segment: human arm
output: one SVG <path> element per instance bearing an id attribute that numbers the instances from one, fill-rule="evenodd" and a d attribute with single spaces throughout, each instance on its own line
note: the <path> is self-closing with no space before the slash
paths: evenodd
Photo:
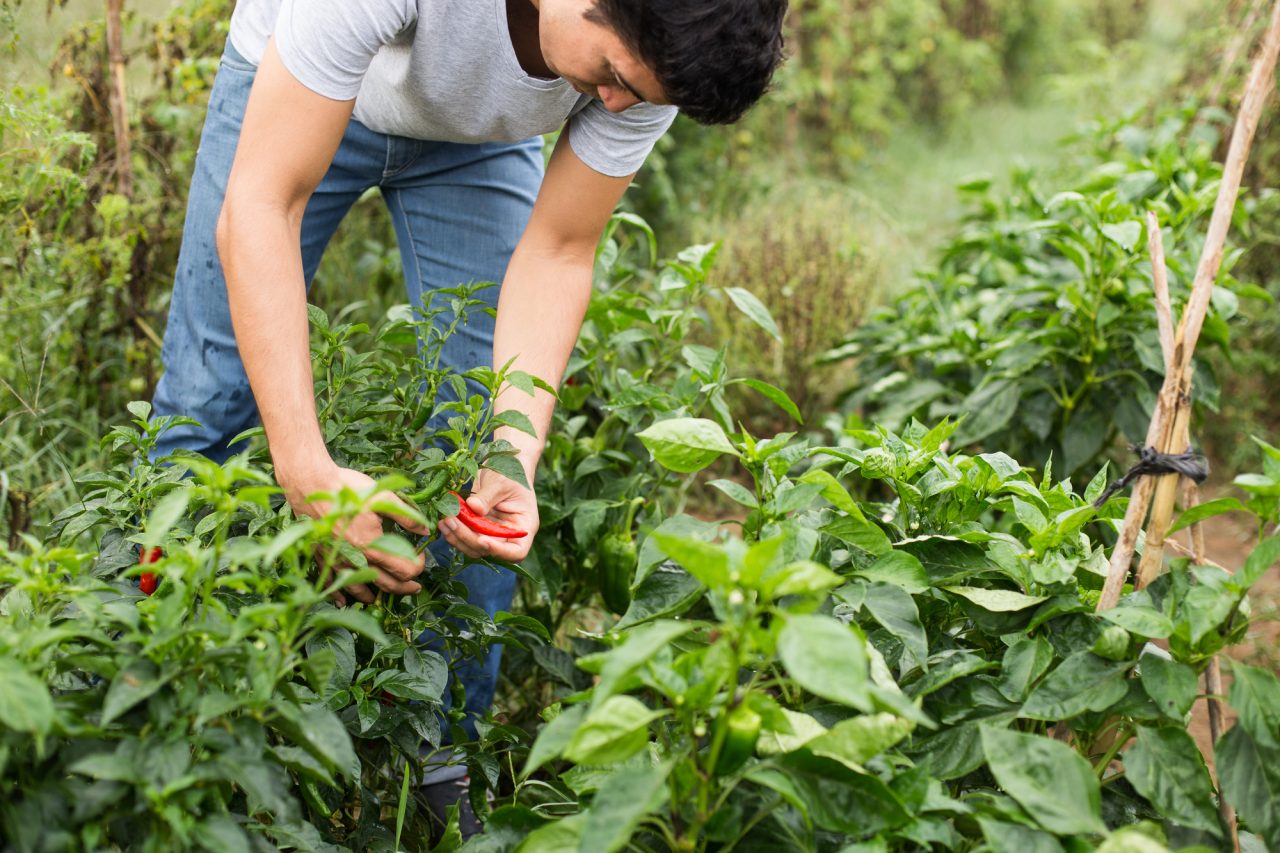
<path id="1" fill-rule="evenodd" d="M 495 329 L 493 363 L 501 367 L 514 357 L 514 367 L 557 387 L 573 348 L 590 298 L 595 254 L 599 238 L 632 176 L 608 177 L 588 167 L 572 149 L 565 129 L 552 155 L 531 218 L 512 256 L 502 283 Z M 534 492 L 487 469 L 478 476 L 468 503 L 475 512 L 532 534 L 520 539 L 502 540 L 474 533 L 452 519 L 441 522 L 441 531 L 452 546 L 473 557 L 489 557 L 514 562 L 526 557 L 539 522 Z M 530 486 L 551 424 L 555 400 L 551 394 L 538 389 L 533 397 L 509 385 L 501 390 L 495 402 L 495 411 L 518 410 L 529 418 L 537 437 L 506 426 L 495 431 L 495 436 L 514 445 Z"/>
<path id="2" fill-rule="evenodd" d="M 306 204 L 332 161 L 351 115 L 353 102 L 325 98 L 302 85 L 281 62 L 273 41 L 268 43 L 249 99 L 217 229 L 217 244 L 227 283 L 228 300 L 238 346 L 263 423 L 278 480 L 295 512 L 322 515 L 326 506 L 308 504 L 307 495 L 343 488 L 366 489 L 374 482 L 364 474 L 337 466 L 325 447 L 315 408 L 300 241 L 301 223 Z M 371 512 L 356 517 L 343 532 L 345 538 L 364 550 L 379 573 L 377 586 L 390 592 L 411 593 L 421 588 L 410 580 L 422 571 L 423 558 L 413 561 L 369 550 L 367 546 L 382 534 L 381 518 Z M 372 600 L 372 591 L 360 585 L 349 588 L 359 600 Z M 403 517 L 396 518 L 408 528 L 427 532 Z"/>

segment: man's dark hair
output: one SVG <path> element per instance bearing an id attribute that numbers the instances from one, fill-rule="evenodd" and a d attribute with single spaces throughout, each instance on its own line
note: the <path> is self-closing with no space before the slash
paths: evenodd
<path id="1" fill-rule="evenodd" d="M 598 0 L 586 14 L 587 19 L 612 29 L 632 52 L 653 71 L 668 100 L 701 124 L 725 124 L 735 122 L 766 91 L 774 70 L 783 59 L 782 25 L 787 6 L 786 0 Z"/>

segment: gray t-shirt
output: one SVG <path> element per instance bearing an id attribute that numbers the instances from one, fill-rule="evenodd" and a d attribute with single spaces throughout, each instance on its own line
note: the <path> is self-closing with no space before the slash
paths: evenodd
<path id="1" fill-rule="evenodd" d="M 633 174 L 674 119 L 676 108 L 640 103 L 620 113 L 609 113 L 600 101 L 581 95 L 562 79 L 549 80 L 528 76 L 519 65 L 509 37 L 505 0 L 239 0 L 231 19 L 230 40 L 243 57 L 258 64 L 272 34 L 285 67 L 308 89 L 334 100 L 355 99 L 354 118 L 374 131 L 413 138 L 468 143 L 492 141 L 513 142 L 568 126 L 572 149 L 585 164 L 604 175 L 616 177 Z"/>

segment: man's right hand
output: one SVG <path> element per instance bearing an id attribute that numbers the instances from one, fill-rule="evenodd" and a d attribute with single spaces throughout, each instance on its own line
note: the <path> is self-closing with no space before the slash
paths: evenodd
<path id="1" fill-rule="evenodd" d="M 377 588 L 393 594 L 415 594 L 421 590 L 421 585 L 413 581 L 425 568 L 425 557 L 421 555 L 413 560 L 388 554 L 368 547 L 384 533 L 381 514 L 367 510 L 358 515 L 336 533 L 365 553 L 370 567 L 378 571 Z M 360 472 L 334 465 L 320 472 L 296 479 L 278 473 L 278 479 L 295 513 L 318 517 L 328 512 L 329 504 L 323 501 L 311 503 L 306 500 L 308 496 L 321 492 L 335 493 L 344 487 L 367 493 L 374 485 L 374 480 Z M 393 513 L 385 514 L 406 529 L 424 536 L 430 533 L 428 528 L 406 516 Z M 353 584 L 343 590 L 364 603 L 373 603 L 376 591 L 364 584 Z M 375 495 L 376 501 L 407 506 L 399 497 L 389 491 Z M 338 593 L 339 604 L 345 604 L 345 595 Z"/>

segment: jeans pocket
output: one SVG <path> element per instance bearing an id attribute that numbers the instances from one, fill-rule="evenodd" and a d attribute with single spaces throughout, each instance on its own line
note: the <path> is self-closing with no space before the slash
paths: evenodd
<path id="1" fill-rule="evenodd" d="M 250 74 L 256 74 L 257 66 L 245 58 L 234 46 L 229 37 L 224 46 L 224 51 L 220 59 L 219 67 Z"/>

